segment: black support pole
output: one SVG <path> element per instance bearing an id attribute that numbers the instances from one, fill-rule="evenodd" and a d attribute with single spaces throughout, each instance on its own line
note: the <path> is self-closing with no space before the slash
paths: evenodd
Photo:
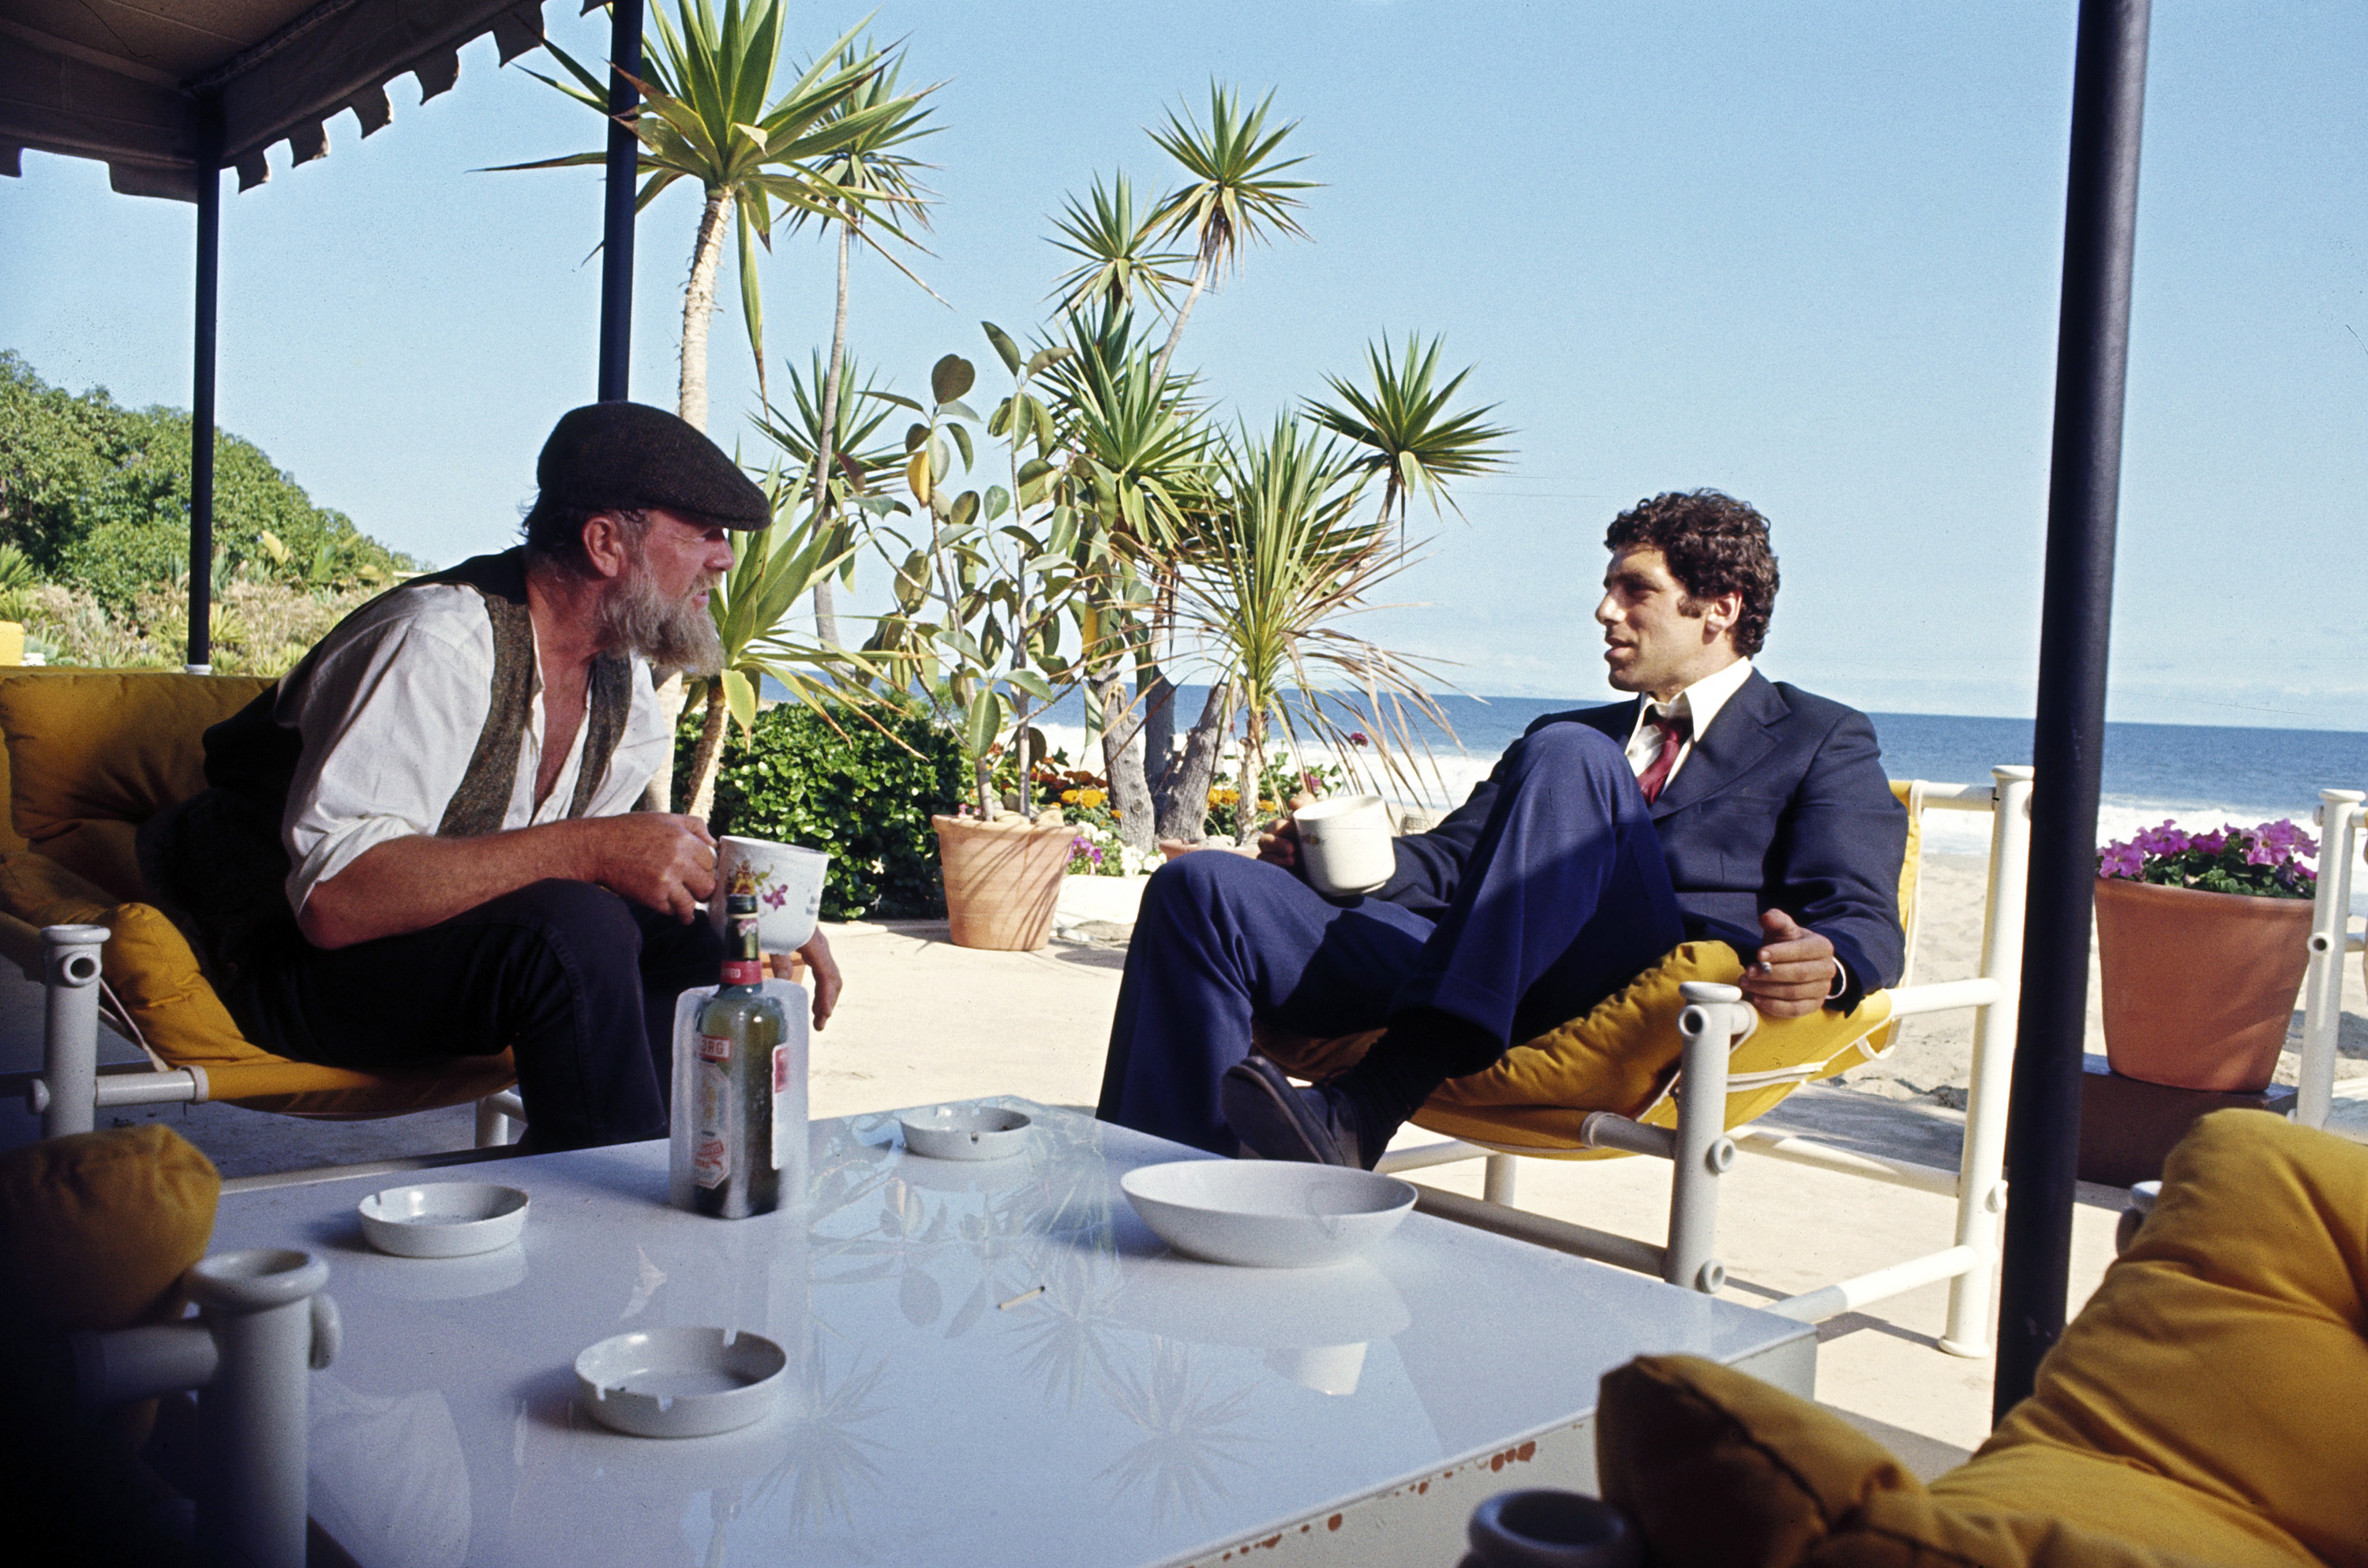
<path id="1" fill-rule="evenodd" d="M 220 228 L 220 172 L 222 131 L 219 98 L 209 93 L 198 104 L 199 157 L 189 527 L 188 608 L 187 665 L 191 673 L 205 673 L 211 666 L 211 562 L 214 488 Z"/>
<path id="2" fill-rule="evenodd" d="M 633 132 L 614 117 L 632 115 L 641 101 L 632 79 L 642 75 L 643 0 L 611 0 L 611 118 L 608 140 L 598 400 L 627 400 L 629 383 L 636 180 L 639 143 Z"/>
<path id="3" fill-rule="evenodd" d="M 2039 1361 L 2063 1331 L 2067 1298 L 2084 1039 L 2142 117 L 2149 17 L 2149 0 L 2082 0 L 2078 29 L 2036 722 L 2028 915 L 2008 1140 L 2009 1198 L 2003 1244 L 2000 1334 L 1994 1392 L 1994 1420 L 2031 1393 Z"/>

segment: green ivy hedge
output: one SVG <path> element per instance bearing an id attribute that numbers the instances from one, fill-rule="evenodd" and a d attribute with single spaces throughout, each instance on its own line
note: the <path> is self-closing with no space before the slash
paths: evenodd
<path id="1" fill-rule="evenodd" d="M 820 913 L 826 920 L 941 916 L 945 911 L 932 813 L 951 813 L 962 793 L 962 769 L 958 739 L 915 709 L 883 721 L 904 746 L 852 714 L 837 713 L 837 731 L 804 705 L 786 701 L 759 713 L 752 736 L 732 726 L 723 746 L 711 824 L 712 831 L 821 848 L 833 856 Z M 676 799 L 688 800 L 689 764 L 696 748 L 700 714 L 687 715 L 677 747 Z"/>

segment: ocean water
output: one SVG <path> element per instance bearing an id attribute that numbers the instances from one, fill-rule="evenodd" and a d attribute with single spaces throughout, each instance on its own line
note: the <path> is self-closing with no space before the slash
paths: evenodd
<path id="1" fill-rule="evenodd" d="M 2100 843 L 2171 818 L 2197 829 L 2290 818 L 2308 826 L 2322 787 L 2368 789 L 2368 733 L 2109 722 L 2106 729 L 2100 812 Z M 1429 766 L 1417 766 L 1415 778 L 1375 777 L 1371 788 L 1401 802 L 1437 806 L 1460 802 L 1530 722 L 1543 714 L 1588 705 L 1584 700 L 1449 696 L 1440 699 L 1452 734 L 1423 722 L 1415 738 L 1429 747 Z M 1993 766 L 2031 763 L 2031 721 L 1950 715 L 1871 713 L 1890 777 L 1953 783 L 1988 782 Z M 1936 812 L 1927 817 L 1927 846 L 1937 853 L 1981 854 L 1987 848 L 1987 820 L 1973 813 Z M 1099 769 L 1099 756 L 1086 756 L 1082 705 L 1073 693 L 1039 721 L 1049 741 L 1083 766 Z M 1187 687 L 1178 694 L 1179 722 L 1198 714 L 1206 688 Z M 1330 752 L 1307 745 L 1303 754 L 1310 760 L 1330 760 Z M 1352 750 L 1350 759 L 1372 764 L 1372 752 Z"/>

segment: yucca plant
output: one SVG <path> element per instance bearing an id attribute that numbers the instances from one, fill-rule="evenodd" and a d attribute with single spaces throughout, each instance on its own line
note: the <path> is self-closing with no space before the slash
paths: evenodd
<path id="1" fill-rule="evenodd" d="M 836 442 L 849 305 L 849 256 L 852 244 L 860 238 L 926 290 L 928 286 L 879 241 L 881 233 L 918 249 L 911 230 L 928 225 L 928 192 L 915 176 L 922 165 L 898 149 L 935 131 L 919 102 L 934 86 L 908 95 L 898 92 L 902 55 L 886 60 L 837 105 L 826 118 L 858 121 L 861 127 L 845 145 L 817 161 L 814 172 L 837 188 L 866 195 L 825 201 L 829 223 L 836 231 L 836 303 L 828 367 L 817 380 L 822 403 L 816 426 L 822 440 L 806 463 L 814 509 L 827 516 L 836 508 L 830 483 Z M 814 601 L 818 636 L 834 644 L 840 640 L 830 577 L 816 582 Z M 840 66 L 853 69 L 872 50 L 852 46 L 841 51 Z M 790 214 L 793 232 L 812 214 L 802 209 Z M 884 106 L 899 110 L 884 117 L 874 113 Z"/>
<path id="2" fill-rule="evenodd" d="M 1098 306 L 1108 312 L 1123 312 L 1144 299 L 1164 313 L 1173 290 L 1185 287 L 1188 279 L 1169 269 L 1194 259 L 1190 253 L 1161 251 L 1148 216 L 1136 217 L 1132 183 L 1120 172 L 1107 187 L 1097 175 L 1086 203 L 1071 195 L 1064 214 L 1053 221 L 1060 236 L 1051 243 L 1079 260 L 1057 279 L 1052 294 L 1070 314 Z"/>
<path id="3" fill-rule="evenodd" d="M 1154 142 L 1185 170 L 1187 184 L 1164 199 L 1145 223 L 1164 240 L 1189 236 L 1196 258 L 1189 287 L 1154 369 L 1154 381 L 1163 381 L 1187 321 L 1204 289 L 1235 265 L 1245 241 L 1269 241 L 1275 233 L 1308 238 L 1291 210 L 1304 204 L 1295 193 L 1317 187 L 1313 182 L 1280 176 L 1305 160 L 1277 156 L 1297 120 L 1269 132 L 1265 130 L 1273 93 L 1245 115 L 1235 91 L 1212 82 L 1208 126 L 1189 114 L 1169 113 L 1165 130 L 1151 131 Z"/>
<path id="4" fill-rule="evenodd" d="M 880 53 L 852 48 L 869 18 L 846 33 L 779 95 L 771 87 L 783 55 L 787 13 L 782 0 L 727 0 L 720 16 L 708 0 L 677 0 L 676 20 L 654 6 L 641 105 L 630 126 L 642 144 L 637 212 L 678 180 L 697 180 L 705 194 L 685 289 L 677 414 L 699 428 L 706 426 L 708 324 L 726 229 L 736 227 L 744 322 L 761 383 L 764 373 L 758 246 L 769 247 L 777 210 L 830 220 L 850 202 L 885 210 L 898 204 L 894 194 L 838 185 L 819 172 L 821 162 L 910 117 L 912 97 L 891 96 L 849 108 L 884 62 Z M 534 73 L 538 79 L 608 117 L 609 81 L 546 41 L 572 83 Z M 606 153 L 589 152 L 502 167 L 492 172 L 599 165 Z"/>
<path id="5" fill-rule="evenodd" d="M 1417 663 L 1338 628 L 1341 617 L 1375 608 L 1367 597 L 1409 561 L 1383 523 L 1360 514 L 1364 482 L 1357 460 L 1326 434 L 1284 415 L 1263 435 L 1244 431 L 1226 444 L 1218 496 L 1199 518 L 1192 563 L 1178 577 L 1179 623 L 1220 665 L 1236 695 L 1247 730 L 1239 770 L 1238 841 L 1249 844 L 1262 824 L 1257 806 L 1268 736 L 1275 725 L 1295 741 L 1303 725 L 1319 741 L 1349 750 L 1348 733 L 1392 713 L 1403 736 L 1409 707 L 1444 730 L 1446 720 L 1426 690 L 1426 673 Z M 1363 713 L 1340 695 L 1343 687 L 1365 699 Z M 1382 754 L 1394 773 L 1398 766 L 1385 744 Z"/>
<path id="6" fill-rule="evenodd" d="M 1454 506 L 1446 482 L 1502 470 L 1510 452 L 1499 444 L 1511 431 L 1482 423 L 1496 404 L 1454 411 L 1449 406 L 1474 367 L 1468 367 L 1440 385 L 1434 385 L 1442 339 L 1434 337 L 1427 347 L 1410 335 L 1401 356 L 1394 358 L 1386 334 L 1378 347 L 1367 346 L 1370 392 L 1334 376 L 1326 379 L 1340 405 L 1305 399 L 1304 411 L 1317 425 L 1364 449 L 1353 460 L 1363 472 L 1380 475 L 1383 482 L 1380 517 L 1386 524 L 1395 513 L 1403 537 L 1406 499 L 1419 490 L 1434 507 Z"/>
<path id="7" fill-rule="evenodd" d="M 869 691 L 872 672 L 862 659 L 827 643 L 803 638 L 790 628 L 789 616 L 814 582 L 837 568 L 857 546 L 801 504 L 796 482 L 776 471 L 764 481 L 776 518 L 769 527 L 742 536 L 734 565 L 710 595 L 709 608 L 723 648 L 723 669 L 713 677 L 690 677 L 686 687 L 686 708 L 703 708 L 704 720 L 692 760 L 690 814 L 705 819 L 713 809 L 715 767 L 727 717 L 751 731 L 757 714 L 760 681 L 769 676 L 792 697 L 828 717 L 832 704 L 865 706 L 873 700 Z"/>

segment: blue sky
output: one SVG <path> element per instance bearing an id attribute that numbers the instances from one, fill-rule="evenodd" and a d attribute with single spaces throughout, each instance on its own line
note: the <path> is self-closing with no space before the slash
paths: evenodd
<path id="1" fill-rule="evenodd" d="M 874 29 L 908 41 L 907 81 L 938 81 L 933 256 L 915 258 L 943 306 L 873 259 L 857 266 L 853 343 L 908 391 L 944 351 L 986 359 L 977 321 L 1033 327 L 1058 265 L 1047 216 L 1100 171 L 1160 187 L 1169 173 L 1142 128 L 1218 79 L 1275 96 L 1311 179 L 1304 241 L 1259 250 L 1195 312 L 1180 351 L 1224 405 L 1256 422 L 1355 369 L 1374 335 L 1435 332 L 1517 435 L 1514 468 L 1465 487 L 1426 560 L 1360 628 L 1478 693 L 1604 696 L 1591 608 L 1609 517 L 1652 491 L 1711 483 L 1751 499 L 1773 518 L 1786 580 L 1763 668 L 1872 710 L 2026 714 L 2033 687 L 2075 6 L 1711 5 L 962 5 L 890 0 Z M 2255 7 L 2157 0 L 2146 118 L 2111 711 L 2119 720 L 2367 729 L 2368 110 L 2358 89 L 2368 10 L 2334 3 Z M 332 156 L 224 199 L 221 417 L 369 531 L 438 562 L 507 542 L 551 420 L 594 390 L 598 176 L 471 171 L 594 145 L 594 122 L 478 42 L 453 92 L 424 107 L 399 83 L 394 124 L 364 143 L 349 117 L 331 123 Z M 0 338 L 51 381 L 141 403 L 188 403 L 192 208 L 109 194 L 101 165 L 28 153 L 22 180 L 0 181 Z M 696 196 L 677 189 L 643 216 L 633 392 L 668 407 Z M 804 237 L 782 242 L 766 269 L 773 365 L 827 340 L 828 255 Z M 729 446 L 755 393 L 730 288 L 713 328 L 713 432 Z M 863 13 L 794 0 L 795 36 L 818 49 Z M 584 56 L 605 54 L 605 22 L 550 6 L 553 35 Z"/>

